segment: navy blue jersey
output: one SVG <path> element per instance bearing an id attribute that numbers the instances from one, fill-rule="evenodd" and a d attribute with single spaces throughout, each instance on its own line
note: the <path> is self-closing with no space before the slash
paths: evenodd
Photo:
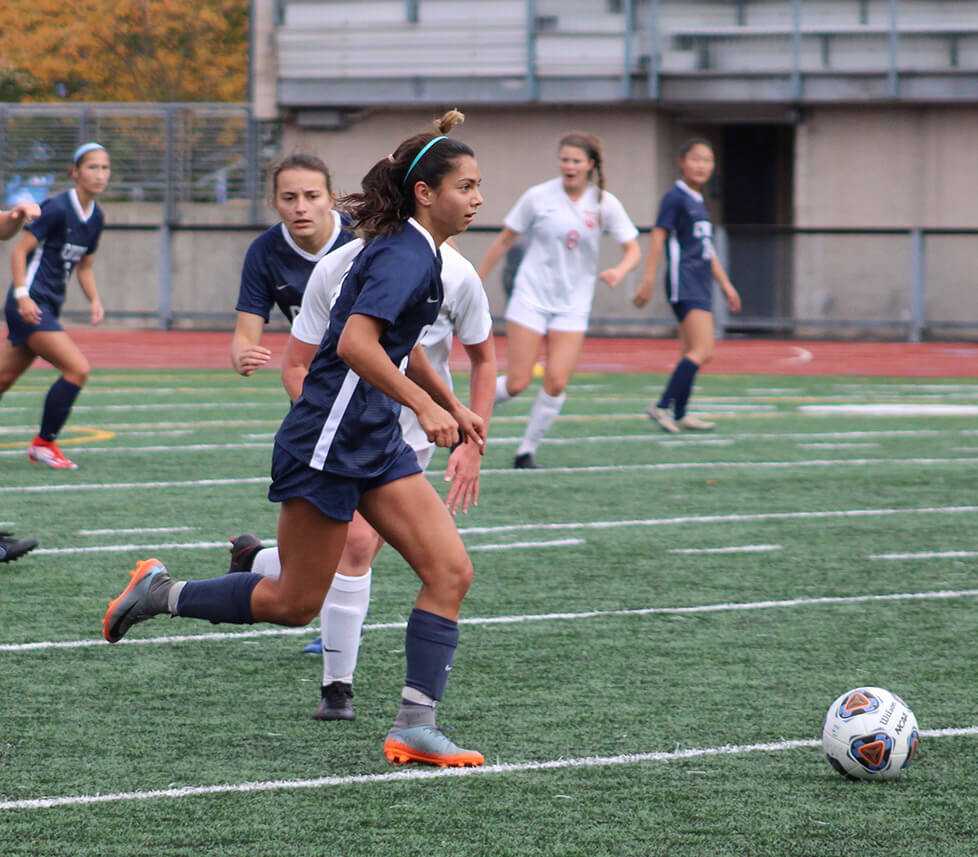
<path id="1" fill-rule="evenodd" d="M 74 269 L 84 256 L 95 254 L 104 224 L 104 217 L 101 209 L 93 200 L 87 212 L 82 209 L 76 191 L 73 189 L 44 201 L 41 205 L 41 216 L 24 228 L 38 240 L 38 245 L 27 257 L 25 286 L 29 288 L 31 299 L 49 304 L 57 314 L 65 299 L 67 284 Z"/>
<path id="2" fill-rule="evenodd" d="M 236 310 L 260 316 L 268 323 L 272 306 L 277 305 L 290 323 L 299 310 L 308 279 L 317 262 L 327 254 L 354 239 L 355 235 L 349 230 L 347 221 L 334 209 L 332 213 L 334 222 L 330 240 L 317 254 L 308 253 L 297 245 L 284 224 L 280 223 L 268 229 L 251 243 L 245 258 Z"/>
<path id="3" fill-rule="evenodd" d="M 707 297 L 712 294 L 712 260 L 715 254 L 713 243 L 713 227 L 702 195 L 688 187 L 683 181 L 677 181 L 675 186 L 663 197 L 655 225 L 668 231 L 666 246 L 667 269 L 666 274 L 667 294 L 671 302 Z"/>
<path id="4" fill-rule="evenodd" d="M 360 379 L 337 355 L 337 345 L 350 315 L 359 314 L 382 320 L 386 327 L 379 341 L 391 361 L 400 368 L 426 328 L 437 320 L 444 294 L 441 277 L 441 258 L 430 235 L 412 218 L 397 234 L 372 239 L 352 263 L 331 312 L 328 331 L 304 381 L 302 393 L 283 422 L 276 436 L 276 443 L 311 468 L 349 477 L 370 478 L 383 470 L 398 455 L 404 444 L 398 422 L 401 404 Z"/>

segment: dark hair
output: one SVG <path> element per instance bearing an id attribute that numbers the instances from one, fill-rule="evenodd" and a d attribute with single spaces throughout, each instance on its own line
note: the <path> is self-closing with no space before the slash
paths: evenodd
<path id="1" fill-rule="evenodd" d="M 293 169 L 300 169 L 315 172 L 319 172 L 324 176 L 327 192 L 331 197 L 333 193 L 331 181 L 331 174 L 326 164 L 317 156 L 304 153 L 294 153 L 276 162 L 270 170 L 270 186 L 273 199 L 277 193 L 277 182 L 280 174 L 285 171 Z"/>
<path id="2" fill-rule="evenodd" d="M 698 137 L 689 139 L 682 143 L 679 149 L 678 156 L 680 159 L 685 158 L 694 147 L 698 145 L 701 145 L 709 149 L 712 153 L 716 154 L 713 145 L 708 139 Z"/>
<path id="3" fill-rule="evenodd" d="M 429 147 L 418 160 L 418 155 L 438 137 L 447 135 L 454 127 L 464 121 L 464 114 L 457 110 L 450 110 L 434 121 L 438 133 L 425 132 L 411 137 L 400 143 L 392 154 L 376 163 L 361 180 L 362 192 L 344 195 L 336 203 L 348 213 L 358 234 L 366 240 L 398 231 L 404 221 L 415 213 L 416 205 L 414 187 L 420 181 L 434 189 L 452 169 L 456 160 L 464 156 L 474 157 L 474 152 L 468 145 L 453 139 L 440 139 Z"/>
<path id="4" fill-rule="evenodd" d="M 603 172 L 603 145 L 601 139 L 590 133 L 579 131 L 572 131 L 562 137 L 559 142 L 559 149 L 567 146 L 581 149 L 587 154 L 588 158 L 594 162 L 594 168 L 589 174 L 589 179 L 592 178 L 592 174 L 596 174 L 596 184 L 599 190 L 598 197 L 600 203 L 605 187 L 605 180 Z"/>

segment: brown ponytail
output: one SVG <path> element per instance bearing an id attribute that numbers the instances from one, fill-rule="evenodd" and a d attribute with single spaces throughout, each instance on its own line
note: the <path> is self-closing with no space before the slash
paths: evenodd
<path id="1" fill-rule="evenodd" d="M 603 171 L 603 145 L 601 139 L 594 135 L 580 131 L 571 131 L 559 140 L 559 148 L 566 146 L 578 148 L 585 152 L 590 160 L 594 161 L 594 168 L 589 174 L 589 179 L 593 181 L 598 188 L 598 201 L 601 202 L 605 188 L 605 179 Z"/>
<path id="2" fill-rule="evenodd" d="M 377 162 L 362 179 L 362 192 L 344 195 L 337 202 L 350 216 L 357 233 L 366 240 L 398 231 L 404 221 L 415 213 L 415 199 L 414 188 L 417 182 L 422 182 L 433 188 L 437 187 L 444 176 L 452 170 L 455 161 L 461 156 L 474 156 L 473 149 L 457 140 L 445 139 L 436 141 L 418 158 L 423 149 L 439 137 L 444 136 L 464 120 L 464 114 L 453 108 L 434 121 L 438 134 L 427 132 L 413 136 L 401 142 L 391 155 Z"/>

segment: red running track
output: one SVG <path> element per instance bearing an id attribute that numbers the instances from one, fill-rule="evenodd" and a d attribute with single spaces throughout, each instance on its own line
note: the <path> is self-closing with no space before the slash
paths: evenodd
<path id="1" fill-rule="evenodd" d="M 978 343 L 900 343 L 766 340 L 728 340 L 719 342 L 709 371 L 724 374 L 838 375 L 924 377 L 978 377 Z M 230 332 L 214 332 L 75 328 L 69 331 L 96 369 L 121 368 L 217 368 L 230 370 L 228 354 Z M 586 341 L 579 372 L 667 372 L 674 364 L 678 353 L 676 340 L 591 338 Z M 262 340 L 280 357 L 288 334 L 271 332 Z M 505 366 L 505 338 L 497 337 L 497 352 L 501 365 Z M 454 356 L 458 369 L 467 365 L 460 348 Z"/>

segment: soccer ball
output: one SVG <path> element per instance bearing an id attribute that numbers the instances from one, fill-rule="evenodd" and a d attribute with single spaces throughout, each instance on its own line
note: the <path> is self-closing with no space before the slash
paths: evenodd
<path id="1" fill-rule="evenodd" d="M 911 710 L 901 698 L 887 690 L 875 687 L 861 687 L 845 692 L 833 702 L 824 718 L 822 734 L 822 745 L 828 762 L 839 774 L 852 779 L 896 779 L 908 767 L 916 754 L 920 740 L 917 721 Z"/>

